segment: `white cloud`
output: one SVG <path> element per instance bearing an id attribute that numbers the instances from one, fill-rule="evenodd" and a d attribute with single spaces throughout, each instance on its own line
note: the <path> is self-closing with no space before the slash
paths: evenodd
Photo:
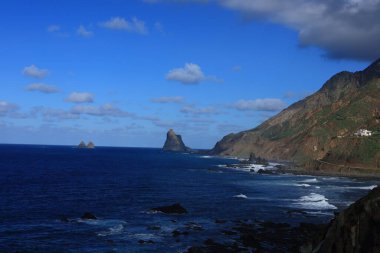
<path id="1" fill-rule="evenodd" d="M 166 77 L 167 80 L 176 81 L 180 82 L 184 84 L 197 84 L 205 79 L 205 77 L 200 67 L 196 64 L 190 63 L 186 63 L 184 67 L 182 68 L 177 68 L 169 71 Z"/>
<path id="2" fill-rule="evenodd" d="M 159 33 L 164 34 L 164 27 L 161 22 L 155 22 L 154 27 Z"/>
<path id="3" fill-rule="evenodd" d="M 219 113 L 215 108 L 210 106 L 208 107 L 204 107 L 200 108 L 192 105 L 189 105 L 182 107 L 180 111 L 181 113 L 197 115 L 204 115 L 217 114 Z"/>
<path id="4" fill-rule="evenodd" d="M 5 116 L 9 114 L 10 113 L 17 111 L 19 107 L 16 104 L 10 103 L 6 101 L 0 100 L 0 116 Z"/>
<path id="5" fill-rule="evenodd" d="M 25 67 L 22 72 L 25 76 L 28 76 L 36 78 L 43 78 L 49 73 L 47 69 L 41 69 L 32 64 L 32 65 Z"/>
<path id="6" fill-rule="evenodd" d="M 61 26 L 55 25 L 51 25 L 47 27 L 47 31 L 49 32 L 53 32 L 51 33 L 55 32 L 59 32 L 61 28 L 59 27 Z"/>
<path id="7" fill-rule="evenodd" d="M 316 46 L 325 50 L 328 57 L 335 58 L 345 58 L 373 60 L 380 56 L 380 17 L 378 14 L 380 11 L 380 0 L 338 0 L 334 1 L 328 0 L 313 1 L 307 0 L 292 0 L 288 1 L 278 0 L 254 0 L 250 1 L 242 0 L 220 0 L 220 3 L 224 6 L 231 9 L 237 10 L 249 17 L 267 20 L 272 22 L 281 24 L 290 27 L 298 32 L 299 40 L 301 46 Z"/>
<path id="8" fill-rule="evenodd" d="M 278 111 L 285 108 L 285 104 L 282 100 L 278 99 L 271 98 L 267 98 L 265 99 L 245 100 L 239 100 L 230 107 L 241 111 Z"/>
<path id="9" fill-rule="evenodd" d="M 135 17 L 134 17 L 129 21 L 121 17 L 112 17 L 111 19 L 107 21 L 100 24 L 103 27 L 109 29 L 116 30 L 120 30 L 142 34 L 147 34 L 148 32 L 146 25 L 145 27 L 145 22 L 140 20 Z"/>
<path id="10" fill-rule="evenodd" d="M 241 71 L 241 67 L 242 66 L 236 65 L 232 67 L 232 71 L 237 72 Z"/>
<path id="11" fill-rule="evenodd" d="M 32 108 L 30 115 L 31 116 L 36 117 L 37 115 L 41 115 L 45 121 L 65 120 L 78 119 L 79 119 L 79 115 L 60 109 L 48 108 L 49 107 L 47 107 L 41 106 Z"/>
<path id="12" fill-rule="evenodd" d="M 92 37 L 94 33 L 93 32 L 88 30 L 82 25 L 81 24 L 77 30 L 77 34 L 82 37 L 89 38 L 87 37 Z"/>
<path id="13" fill-rule="evenodd" d="M 94 95 L 90 93 L 86 92 L 72 92 L 65 100 L 66 102 L 81 103 L 92 103 L 94 100 Z"/>
<path id="14" fill-rule="evenodd" d="M 41 83 L 35 83 L 28 85 L 26 88 L 27 91 L 36 91 L 48 94 L 54 93 L 58 93 L 59 91 L 59 89 L 58 88 L 54 86 Z"/>
<path id="15" fill-rule="evenodd" d="M 97 106 L 84 106 L 80 105 L 76 106 L 71 109 L 71 113 L 76 114 L 84 114 L 93 116 L 112 117 L 134 117 L 134 114 L 124 111 L 121 109 L 116 107 L 111 104 L 103 104 L 105 105 Z"/>
<path id="16" fill-rule="evenodd" d="M 173 96 L 169 97 L 163 97 L 153 98 L 152 97 L 151 102 L 156 103 L 182 103 L 184 100 L 184 98 L 180 96 Z"/>
<path id="17" fill-rule="evenodd" d="M 257 20 L 262 20 L 282 25 L 290 28 L 298 32 L 299 46 L 315 46 L 324 50 L 327 57 L 341 59 L 376 60 L 380 54 L 380 0 L 273 0 L 216 0 L 212 1 L 190 0 L 146 0 L 144 1 L 152 3 L 165 2 L 175 2 L 180 3 L 187 2 L 191 2 L 195 3 L 204 2 L 216 3 L 226 8 L 240 12 L 246 19 Z"/>

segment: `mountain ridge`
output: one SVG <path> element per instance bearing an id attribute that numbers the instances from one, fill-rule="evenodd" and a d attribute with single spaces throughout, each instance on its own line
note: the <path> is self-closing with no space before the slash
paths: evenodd
<path id="1" fill-rule="evenodd" d="M 343 71 L 336 74 L 326 81 L 317 92 L 291 105 L 255 128 L 237 133 L 224 136 L 214 147 L 210 152 L 216 155 L 224 155 L 248 157 L 251 152 L 267 159 L 293 161 L 296 165 L 314 169 L 324 169 L 334 169 L 326 165 L 316 164 L 315 161 L 322 161 L 347 167 L 380 168 L 380 139 L 378 134 L 380 130 L 380 58 L 362 71 L 353 72 Z M 367 138 L 354 138 L 354 133 L 360 129 L 368 129 L 377 134 Z"/>

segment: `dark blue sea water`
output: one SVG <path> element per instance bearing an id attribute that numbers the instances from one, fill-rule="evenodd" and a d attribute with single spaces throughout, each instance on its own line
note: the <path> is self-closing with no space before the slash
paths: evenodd
<path id="1" fill-rule="evenodd" d="M 206 238 L 213 238 L 220 241 L 229 240 L 219 233 L 223 226 L 229 226 L 229 222 L 245 219 L 281 222 L 296 224 L 300 222 L 326 222 L 331 218 L 334 211 L 340 210 L 367 193 L 370 188 L 380 182 L 368 180 L 326 177 L 283 175 L 262 175 L 224 168 L 217 165 L 236 163 L 237 160 L 178 153 L 167 153 L 157 149 L 99 147 L 93 150 L 79 149 L 71 147 L 55 146 L 0 145 L 0 252 L 180 252 L 192 245 L 200 245 Z M 189 211 L 187 215 L 171 215 L 148 212 L 150 208 L 174 203 L 179 203 Z M 87 221 L 79 218 L 86 212 L 90 212 L 98 216 L 99 220 Z M 174 237 L 171 231 L 176 230 L 189 231 L 189 235 Z M 294 214 L 289 216 L 288 210 L 304 210 L 308 215 Z M 189 228 L 189 221 L 202 226 L 203 230 Z M 140 244 L 138 240 L 153 240 L 154 244 Z M 216 218 L 228 221 L 223 224 L 216 223 Z M 62 221 L 61 217 L 67 217 L 69 222 Z"/>

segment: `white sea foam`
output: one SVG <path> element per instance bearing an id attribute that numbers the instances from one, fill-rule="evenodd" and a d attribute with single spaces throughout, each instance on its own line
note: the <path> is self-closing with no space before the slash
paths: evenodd
<path id="1" fill-rule="evenodd" d="M 242 198 L 247 199 L 247 196 L 243 194 L 239 194 L 232 197 L 237 198 Z"/>
<path id="2" fill-rule="evenodd" d="M 302 182 L 309 183 L 315 183 L 319 181 L 315 178 L 312 179 L 307 179 L 302 181 Z"/>
<path id="3" fill-rule="evenodd" d="M 213 156 L 205 155 L 204 156 L 200 156 L 200 158 L 205 158 L 206 159 L 213 158 Z"/>
<path id="4" fill-rule="evenodd" d="M 330 212 L 316 211 L 308 211 L 305 213 L 310 214 L 314 216 L 316 215 L 319 216 L 330 216 L 334 215 Z"/>
<path id="5" fill-rule="evenodd" d="M 122 224 L 118 224 L 118 225 L 112 227 L 105 231 L 101 232 L 98 233 L 98 236 L 106 236 L 120 234 L 123 232 L 124 228 L 124 226 Z"/>
<path id="6" fill-rule="evenodd" d="M 329 203 L 327 198 L 324 196 L 320 194 L 314 193 L 310 193 L 309 195 L 303 196 L 298 200 L 297 201 L 296 205 L 301 207 L 305 209 L 320 210 L 326 210 L 337 209 L 337 207 Z"/>
<path id="7" fill-rule="evenodd" d="M 315 186 L 315 188 L 320 189 L 320 186 Z"/>
<path id="8" fill-rule="evenodd" d="M 125 225 L 126 223 L 126 222 L 122 220 L 110 219 L 99 219 L 93 220 L 81 219 L 77 219 L 77 222 L 84 223 L 88 225 L 92 225 L 102 227 L 115 227 L 119 225 Z"/>
<path id="9" fill-rule="evenodd" d="M 131 237 L 143 240 L 159 240 L 160 238 L 160 237 L 153 234 L 145 233 L 136 233 L 129 236 L 131 236 Z"/>
<path id="10" fill-rule="evenodd" d="M 365 186 L 351 187 L 347 187 L 345 188 L 352 189 L 356 189 L 367 190 L 371 190 L 377 187 L 377 185 L 371 185 L 369 186 Z"/>
<path id="11" fill-rule="evenodd" d="M 310 187 L 311 185 L 310 184 L 306 184 L 302 183 L 303 184 L 294 184 L 295 186 L 304 187 Z"/>

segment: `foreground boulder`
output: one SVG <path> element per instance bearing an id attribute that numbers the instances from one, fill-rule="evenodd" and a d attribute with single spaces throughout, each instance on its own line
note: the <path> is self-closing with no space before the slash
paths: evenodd
<path id="1" fill-rule="evenodd" d="M 182 214 L 187 213 L 187 210 L 178 203 L 175 204 L 167 206 L 163 206 L 150 209 L 152 210 L 150 211 L 161 212 L 167 214 Z"/>
<path id="2" fill-rule="evenodd" d="M 309 253 L 313 252 L 322 253 L 375 253 L 380 252 L 380 187 L 376 187 L 369 194 L 357 201 L 339 214 L 335 218 L 330 224 L 323 240 L 313 246 L 309 245 L 305 245 L 301 250 L 301 252 Z"/>
<path id="3" fill-rule="evenodd" d="M 164 145 L 163 148 L 164 151 L 170 151 L 185 152 L 190 150 L 188 147 L 187 148 L 182 140 L 182 139 L 181 135 L 177 135 L 172 128 L 167 133 L 167 137 Z"/>

